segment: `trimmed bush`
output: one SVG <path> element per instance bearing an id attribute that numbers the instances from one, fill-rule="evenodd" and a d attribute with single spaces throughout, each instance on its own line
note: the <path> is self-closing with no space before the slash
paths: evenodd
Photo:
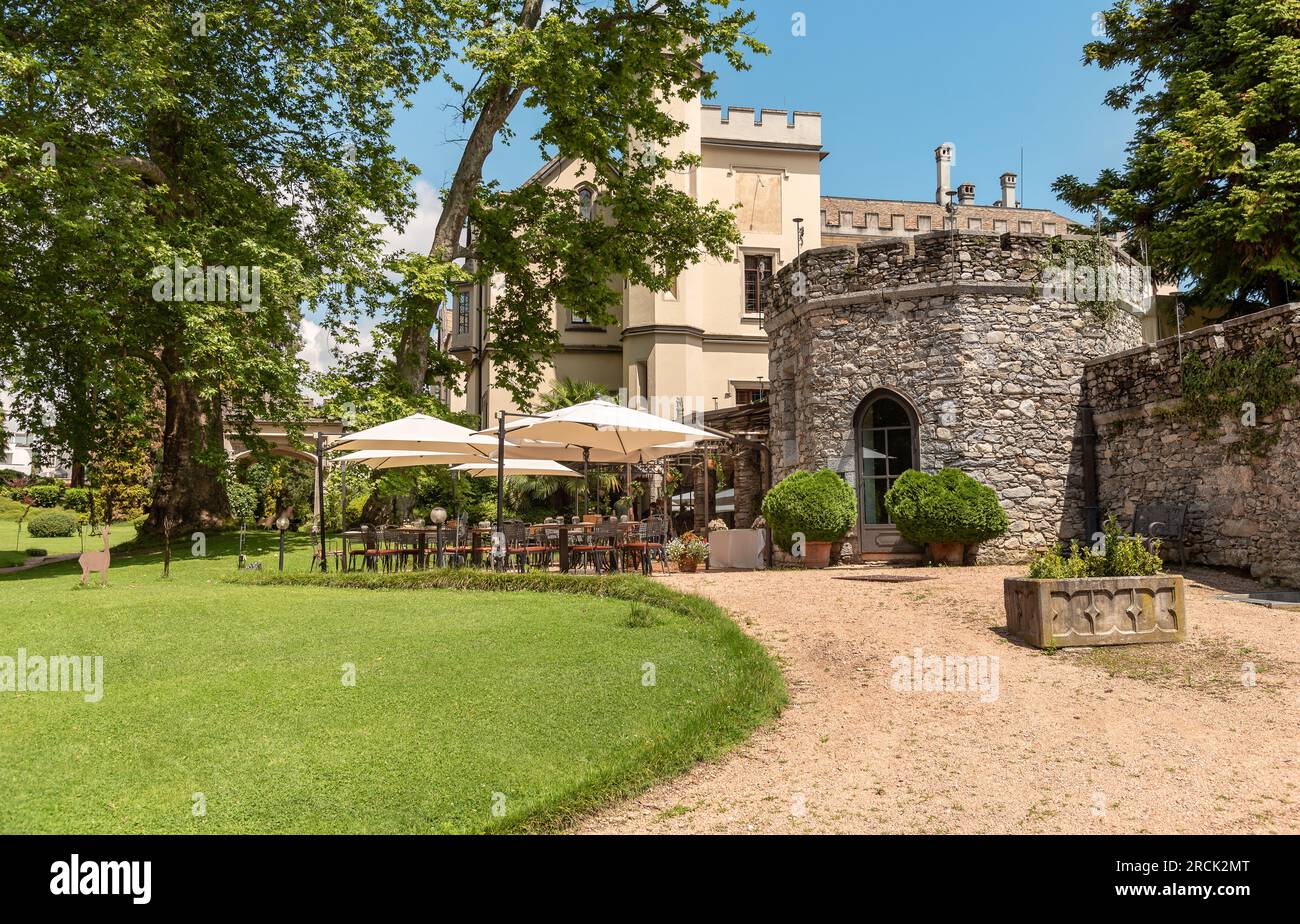
<path id="1" fill-rule="evenodd" d="M 63 493 L 62 506 L 67 509 L 80 513 L 90 513 L 90 491 L 86 488 L 69 488 Z"/>
<path id="2" fill-rule="evenodd" d="M 56 538 L 69 537 L 75 535 L 79 524 L 77 519 L 70 514 L 52 511 L 45 511 L 33 515 L 27 522 L 27 534 L 34 538 Z"/>
<path id="3" fill-rule="evenodd" d="M 44 557 L 48 555 L 48 550 L 41 548 L 29 548 L 25 550 L 25 554 L 29 557 Z"/>
<path id="4" fill-rule="evenodd" d="M 1004 534 L 1008 529 L 1008 519 L 994 491 L 958 469 L 946 468 L 933 475 L 916 470 L 905 471 L 890 488 L 885 497 L 885 506 L 893 523 L 907 542 L 920 546 L 930 543 L 958 543 L 973 545 Z"/>
<path id="5" fill-rule="evenodd" d="M 841 540 L 853 526 L 857 515 L 855 494 L 852 487 L 835 472 L 824 468 L 816 472 L 795 471 L 770 489 L 763 501 L 762 514 L 771 531 L 774 544 L 786 552 L 790 551 L 793 533 L 802 531 L 807 541 L 834 542 Z"/>
<path id="6" fill-rule="evenodd" d="M 59 485 L 37 485 L 29 488 L 27 492 L 31 499 L 33 506 L 41 508 L 51 508 L 59 506 L 64 491 Z"/>
<path id="7" fill-rule="evenodd" d="M 1105 539 L 1103 552 L 1095 552 L 1073 540 L 1066 554 L 1062 555 L 1060 548 L 1053 548 L 1033 557 L 1027 575 L 1033 579 L 1073 579 L 1095 577 L 1151 576 L 1163 572 L 1163 563 L 1159 553 L 1160 540 L 1151 540 L 1151 549 L 1143 537 L 1126 533 L 1119 525 L 1116 517 L 1112 515 L 1103 527 Z"/>

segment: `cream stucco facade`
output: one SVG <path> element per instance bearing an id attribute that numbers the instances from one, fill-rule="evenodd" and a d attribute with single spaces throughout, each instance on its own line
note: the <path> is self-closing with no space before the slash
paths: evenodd
<path id="1" fill-rule="evenodd" d="M 699 156 L 699 166 L 670 180 L 698 201 L 734 206 L 742 241 L 728 260 L 707 259 L 682 272 L 673 291 L 656 293 L 639 286 L 624 286 L 615 326 L 599 329 L 576 320 L 560 305 L 554 311 L 562 347 L 547 370 L 543 390 L 560 377 L 597 382 L 623 394 L 630 403 L 673 418 L 749 400 L 766 389 L 767 337 L 759 311 L 747 311 L 745 273 L 774 273 L 796 256 L 796 218 L 804 224 L 803 250 L 821 246 L 820 195 L 821 121 L 818 113 L 719 107 L 677 100 L 672 114 L 688 126 L 666 154 L 688 151 Z M 507 391 L 493 386 L 491 347 L 483 329 L 483 309 L 491 305 L 493 286 L 476 284 L 455 292 L 444 318 L 444 346 L 466 366 L 463 395 L 451 397 L 452 409 L 477 413 L 486 427 L 499 409 L 519 410 Z M 528 181 L 578 190 L 588 178 L 581 163 L 556 158 Z"/>

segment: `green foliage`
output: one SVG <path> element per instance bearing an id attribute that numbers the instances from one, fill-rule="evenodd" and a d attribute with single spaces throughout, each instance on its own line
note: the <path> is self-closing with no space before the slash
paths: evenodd
<path id="1" fill-rule="evenodd" d="M 56 485 L 37 485 L 27 489 L 27 494 L 30 498 L 33 506 L 40 508 L 51 508 L 59 506 L 63 493 L 63 489 Z"/>
<path id="2" fill-rule="evenodd" d="M 1121 303 L 1116 294 L 1099 285 L 1099 281 L 1115 275 L 1117 267 L 1115 253 L 1105 238 L 1098 234 L 1089 234 L 1081 238 L 1054 237 L 1049 242 L 1047 252 L 1036 262 L 1040 275 L 1052 272 L 1060 273 L 1059 282 L 1071 282 L 1077 290 L 1088 285 L 1085 273 L 1090 274 L 1094 294 L 1105 297 L 1085 298 L 1075 303 L 1095 321 L 1105 323 L 1113 318 Z M 1073 265 L 1073 277 L 1067 274 Z M 1039 286 L 1035 283 L 1036 294 Z"/>
<path id="3" fill-rule="evenodd" d="M 1104 16 L 1105 35 L 1084 47 L 1085 62 L 1128 72 L 1124 80 L 1105 95 L 1112 109 L 1133 109 L 1138 124 L 1122 169 L 1105 169 L 1092 184 L 1064 175 L 1053 184 L 1054 191 L 1072 207 L 1089 213 L 1097 205 L 1109 213 L 1103 231 L 1126 231 L 1135 256 L 1146 252 L 1158 280 L 1192 280 L 1187 304 L 1230 304 L 1234 315 L 1287 302 L 1287 287 L 1300 284 L 1300 95 L 1295 90 L 1300 63 L 1295 0 L 1218 0 L 1202 3 L 1161 0 L 1118 0 Z"/>
<path id="4" fill-rule="evenodd" d="M 255 515 L 259 498 L 256 491 L 252 486 L 232 481 L 227 487 L 227 491 L 232 519 L 240 525 L 247 526 L 253 519 Z"/>
<path id="5" fill-rule="evenodd" d="M 906 540 L 916 545 L 944 542 L 976 544 L 1004 534 L 1008 528 L 1008 519 L 994 491 L 958 469 L 946 468 L 933 475 L 916 470 L 905 471 L 895 482 L 885 496 L 885 506 L 892 521 Z"/>
<path id="6" fill-rule="evenodd" d="M 1028 576 L 1034 579 L 1069 579 L 1097 577 L 1149 576 L 1163 572 L 1163 564 L 1159 554 L 1160 541 L 1126 533 L 1120 526 L 1113 514 L 1104 525 L 1104 552 L 1095 552 L 1090 548 L 1081 546 L 1077 541 L 1071 541 L 1068 554 L 1062 555 L 1059 548 L 1054 547 L 1036 556 L 1031 560 Z"/>
<path id="7" fill-rule="evenodd" d="M 78 513 L 89 513 L 91 508 L 91 500 L 89 488 L 69 488 L 63 493 L 62 506 Z"/>
<path id="8" fill-rule="evenodd" d="M 55 511 L 42 511 L 31 516 L 26 525 L 27 534 L 34 538 L 49 538 L 70 537 L 78 531 L 79 521 L 72 515 Z"/>
<path id="9" fill-rule="evenodd" d="M 1241 428 L 1244 439 L 1230 445 L 1229 453 L 1265 456 L 1279 438 L 1282 420 L 1275 412 L 1300 400 L 1300 387 L 1292 381 L 1298 374 L 1296 367 L 1284 364 L 1281 346 L 1275 342 L 1242 357 L 1220 357 L 1208 366 L 1198 353 L 1189 353 L 1183 361 L 1181 399 L 1176 413 L 1195 424 L 1203 438 L 1210 438 L 1219 433 L 1224 417 L 1241 417 L 1246 401 L 1255 405 L 1256 422 L 1254 426 Z"/>
<path id="10" fill-rule="evenodd" d="M 772 487 L 764 497 L 762 513 L 772 533 L 773 542 L 783 550 L 790 552 L 793 532 L 802 532 L 807 541 L 835 542 L 843 538 L 853 526 L 857 515 L 856 498 L 852 487 L 835 472 L 824 468 L 816 472 L 795 471 Z"/>
<path id="11" fill-rule="evenodd" d="M 25 550 L 25 555 L 29 557 L 44 557 L 49 554 L 46 549 L 33 547 Z"/>
<path id="12" fill-rule="evenodd" d="M 570 379 L 569 377 L 562 377 L 553 383 L 552 388 L 537 398 L 535 410 L 539 412 L 545 412 L 573 406 L 592 400 L 609 397 L 615 393 L 607 387 L 594 382 Z"/>
<path id="13" fill-rule="evenodd" d="M 660 623 L 652 608 L 640 602 L 633 602 L 624 623 L 629 628 L 650 628 Z"/>

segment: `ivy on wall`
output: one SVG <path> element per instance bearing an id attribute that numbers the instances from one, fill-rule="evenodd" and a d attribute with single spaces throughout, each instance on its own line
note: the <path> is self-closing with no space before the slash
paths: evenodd
<path id="1" fill-rule="evenodd" d="M 1062 281 L 1072 290 L 1066 297 L 1088 312 L 1094 320 L 1104 324 L 1112 319 L 1121 305 L 1115 287 L 1108 285 L 1103 281 L 1114 277 L 1117 265 L 1112 251 L 1106 240 L 1099 234 L 1085 234 L 1075 238 L 1056 237 L 1051 240 L 1047 249 L 1035 260 L 1039 279 L 1054 278 L 1058 286 Z M 1085 270 L 1091 273 L 1092 282 L 1090 286 L 1080 280 L 1086 279 Z M 1041 293 L 1037 281 L 1034 287 L 1035 296 Z M 1091 297 L 1078 298 L 1080 294 Z M 1054 287 L 1048 285 L 1048 293 Z"/>
<path id="2" fill-rule="evenodd" d="M 1222 357 L 1208 364 L 1197 353 L 1190 353 L 1183 362 L 1181 400 L 1175 413 L 1195 425 L 1203 438 L 1211 438 L 1222 432 L 1222 420 L 1230 415 L 1241 422 L 1245 438 L 1231 445 L 1229 451 L 1234 454 L 1266 455 L 1279 438 L 1281 421 L 1276 412 L 1282 408 L 1300 401 L 1300 386 L 1292 381 L 1300 370 L 1284 362 L 1284 354 L 1279 344 L 1274 342 L 1243 357 Z"/>

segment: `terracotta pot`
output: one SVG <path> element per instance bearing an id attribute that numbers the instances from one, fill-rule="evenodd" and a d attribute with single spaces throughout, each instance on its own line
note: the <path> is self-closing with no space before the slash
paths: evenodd
<path id="1" fill-rule="evenodd" d="M 698 564 L 695 560 L 682 558 L 677 563 L 679 572 L 684 573 L 695 573 L 697 569 Z"/>
<path id="2" fill-rule="evenodd" d="M 826 541 L 805 541 L 804 568 L 826 568 L 829 564 L 833 543 Z"/>
<path id="3" fill-rule="evenodd" d="M 932 563 L 944 565 L 964 565 L 965 551 L 964 544 L 957 542 L 934 542 L 926 544 Z"/>

